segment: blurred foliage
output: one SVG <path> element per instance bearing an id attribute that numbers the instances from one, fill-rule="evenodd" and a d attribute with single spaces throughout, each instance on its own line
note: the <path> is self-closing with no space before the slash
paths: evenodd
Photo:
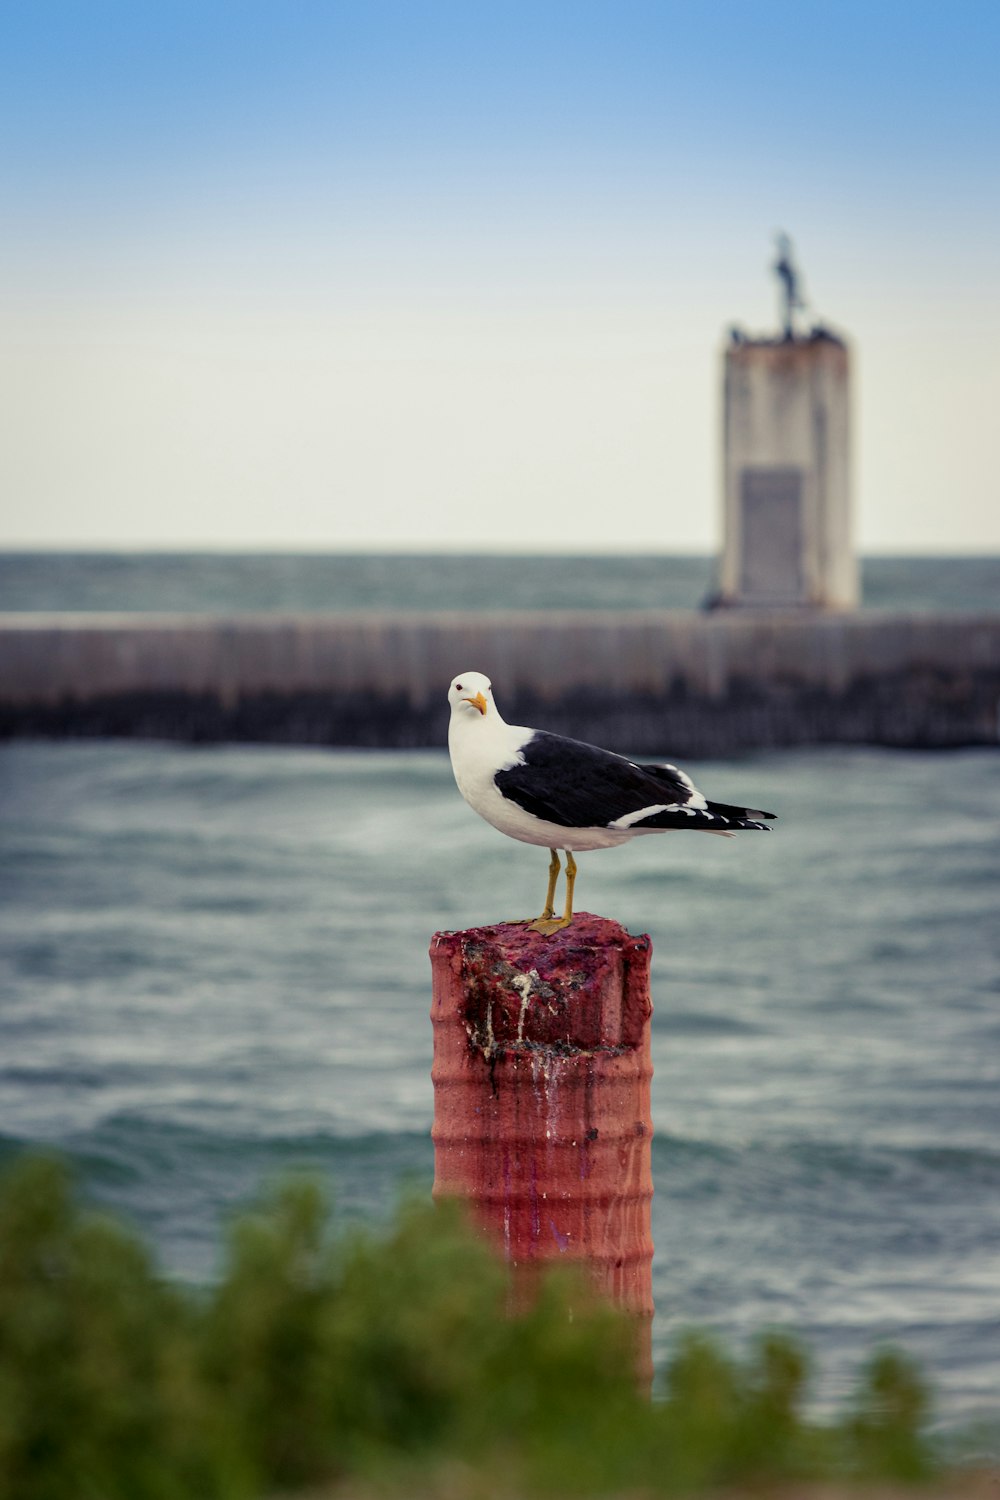
<path id="1" fill-rule="evenodd" d="M 327 1485 L 391 1494 L 679 1496 L 725 1487 L 837 1480 L 916 1482 L 933 1476 L 926 1388 L 916 1368 L 896 1352 L 872 1358 L 842 1420 L 822 1426 L 803 1413 L 808 1361 L 793 1341 L 768 1334 L 740 1361 L 697 1334 L 680 1340 L 653 1403 L 635 1390 L 630 1325 L 572 1278 L 555 1273 L 542 1280 L 528 1308 L 513 1314 L 507 1272 L 450 1205 L 406 1205 L 384 1235 L 332 1234 L 324 1197 L 314 1182 L 286 1182 L 232 1226 L 219 1282 L 207 1290 L 165 1284 L 137 1239 L 120 1225 L 78 1206 L 65 1168 L 53 1158 L 23 1158 L 0 1182 L 0 1500 L 252 1500 Z"/>

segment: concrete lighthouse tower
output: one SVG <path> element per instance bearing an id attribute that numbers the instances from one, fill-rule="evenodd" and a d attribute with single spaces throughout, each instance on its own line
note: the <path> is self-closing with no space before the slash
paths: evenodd
<path id="1" fill-rule="evenodd" d="M 849 457 L 849 350 L 843 339 L 817 325 L 805 334 L 796 327 L 805 305 L 787 237 L 780 236 L 774 270 L 780 283 L 783 329 L 777 337 L 751 338 L 734 329 L 724 357 L 723 509 L 724 537 L 714 605 L 850 609 L 858 603 L 858 567 L 852 544 Z"/>

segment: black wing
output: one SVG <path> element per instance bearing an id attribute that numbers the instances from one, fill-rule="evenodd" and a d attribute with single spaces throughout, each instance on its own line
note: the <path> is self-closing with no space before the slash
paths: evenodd
<path id="1" fill-rule="evenodd" d="M 495 782 L 502 795 L 533 815 L 562 827 L 608 827 L 629 814 L 666 804 L 670 810 L 652 814 L 629 825 L 638 828 L 726 828 L 765 825 L 746 821 L 751 816 L 769 819 L 772 815 L 715 803 L 706 804 L 685 773 L 670 765 L 641 765 L 598 747 L 538 730 L 522 748 L 524 763 L 497 773 Z"/>

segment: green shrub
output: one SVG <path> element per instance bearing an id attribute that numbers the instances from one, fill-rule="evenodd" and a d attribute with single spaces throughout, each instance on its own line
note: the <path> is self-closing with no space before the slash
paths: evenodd
<path id="1" fill-rule="evenodd" d="M 697 1333 L 680 1339 L 655 1402 L 644 1399 L 634 1386 L 632 1326 L 569 1275 L 547 1275 L 515 1316 L 507 1273 L 453 1205 L 405 1204 L 388 1233 L 332 1235 L 326 1202 L 315 1183 L 293 1181 L 272 1191 L 230 1227 L 221 1279 L 211 1289 L 185 1289 L 165 1283 L 132 1233 L 76 1204 L 65 1169 L 52 1158 L 24 1158 L 0 1182 L 0 1500 L 249 1500 L 337 1482 L 398 1494 L 523 1495 L 683 1495 L 728 1486 L 832 1478 L 919 1480 L 934 1472 L 926 1437 L 927 1395 L 918 1371 L 899 1355 L 883 1352 L 870 1361 L 844 1420 L 824 1427 L 803 1416 L 808 1363 L 796 1343 L 768 1334 L 739 1362 Z"/>
<path id="2" fill-rule="evenodd" d="M 7 1176 L 0 1192 L 0 1495 L 11 1500 L 64 1500 L 75 1495 L 160 1500 L 181 1492 L 169 1475 L 188 1476 L 185 1423 L 191 1413 L 193 1325 L 183 1297 L 154 1278 L 147 1254 L 131 1234 L 104 1218 L 79 1212 L 72 1203 L 66 1171 L 55 1159 L 22 1160 Z"/>
<path id="3" fill-rule="evenodd" d="M 925 1381 L 914 1363 L 906 1355 L 894 1350 L 884 1350 L 876 1353 L 867 1364 L 845 1429 L 850 1455 L 850 1468 L 860 1476 L 918 1483 L 929 1478 L 933 1468 L 932 1459 L 922 1433 L 929 1411 L 929 1395 Z"/>

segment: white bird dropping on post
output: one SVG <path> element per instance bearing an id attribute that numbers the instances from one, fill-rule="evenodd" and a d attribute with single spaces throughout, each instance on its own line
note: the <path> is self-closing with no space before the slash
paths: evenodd
<path id="1" fill-rule="evenodd" d="M 549 881 L 543 913 L 528 925 L 546 936 L 571 924 L 576 864 L 572 853 L 615 846 L 640 835 L 683 829 L 728 835 L 745 830 L 765 831 L 773 813 L 706 800 L 683 771 L 670 764 L 639 764 L 605 749 L 540 730 L 506 724 L 494 704 L 490 680 L 479 672 L 465 672 L 453 679 L 450 688 L 449 752 L 456 782 L 463 797 L 478 814 L 507 836 L 550 849 Z M 553 905 L 560 864 L 558 850 L 566 852 L 566 902 L 563 917 L 556 918 Z"/>

